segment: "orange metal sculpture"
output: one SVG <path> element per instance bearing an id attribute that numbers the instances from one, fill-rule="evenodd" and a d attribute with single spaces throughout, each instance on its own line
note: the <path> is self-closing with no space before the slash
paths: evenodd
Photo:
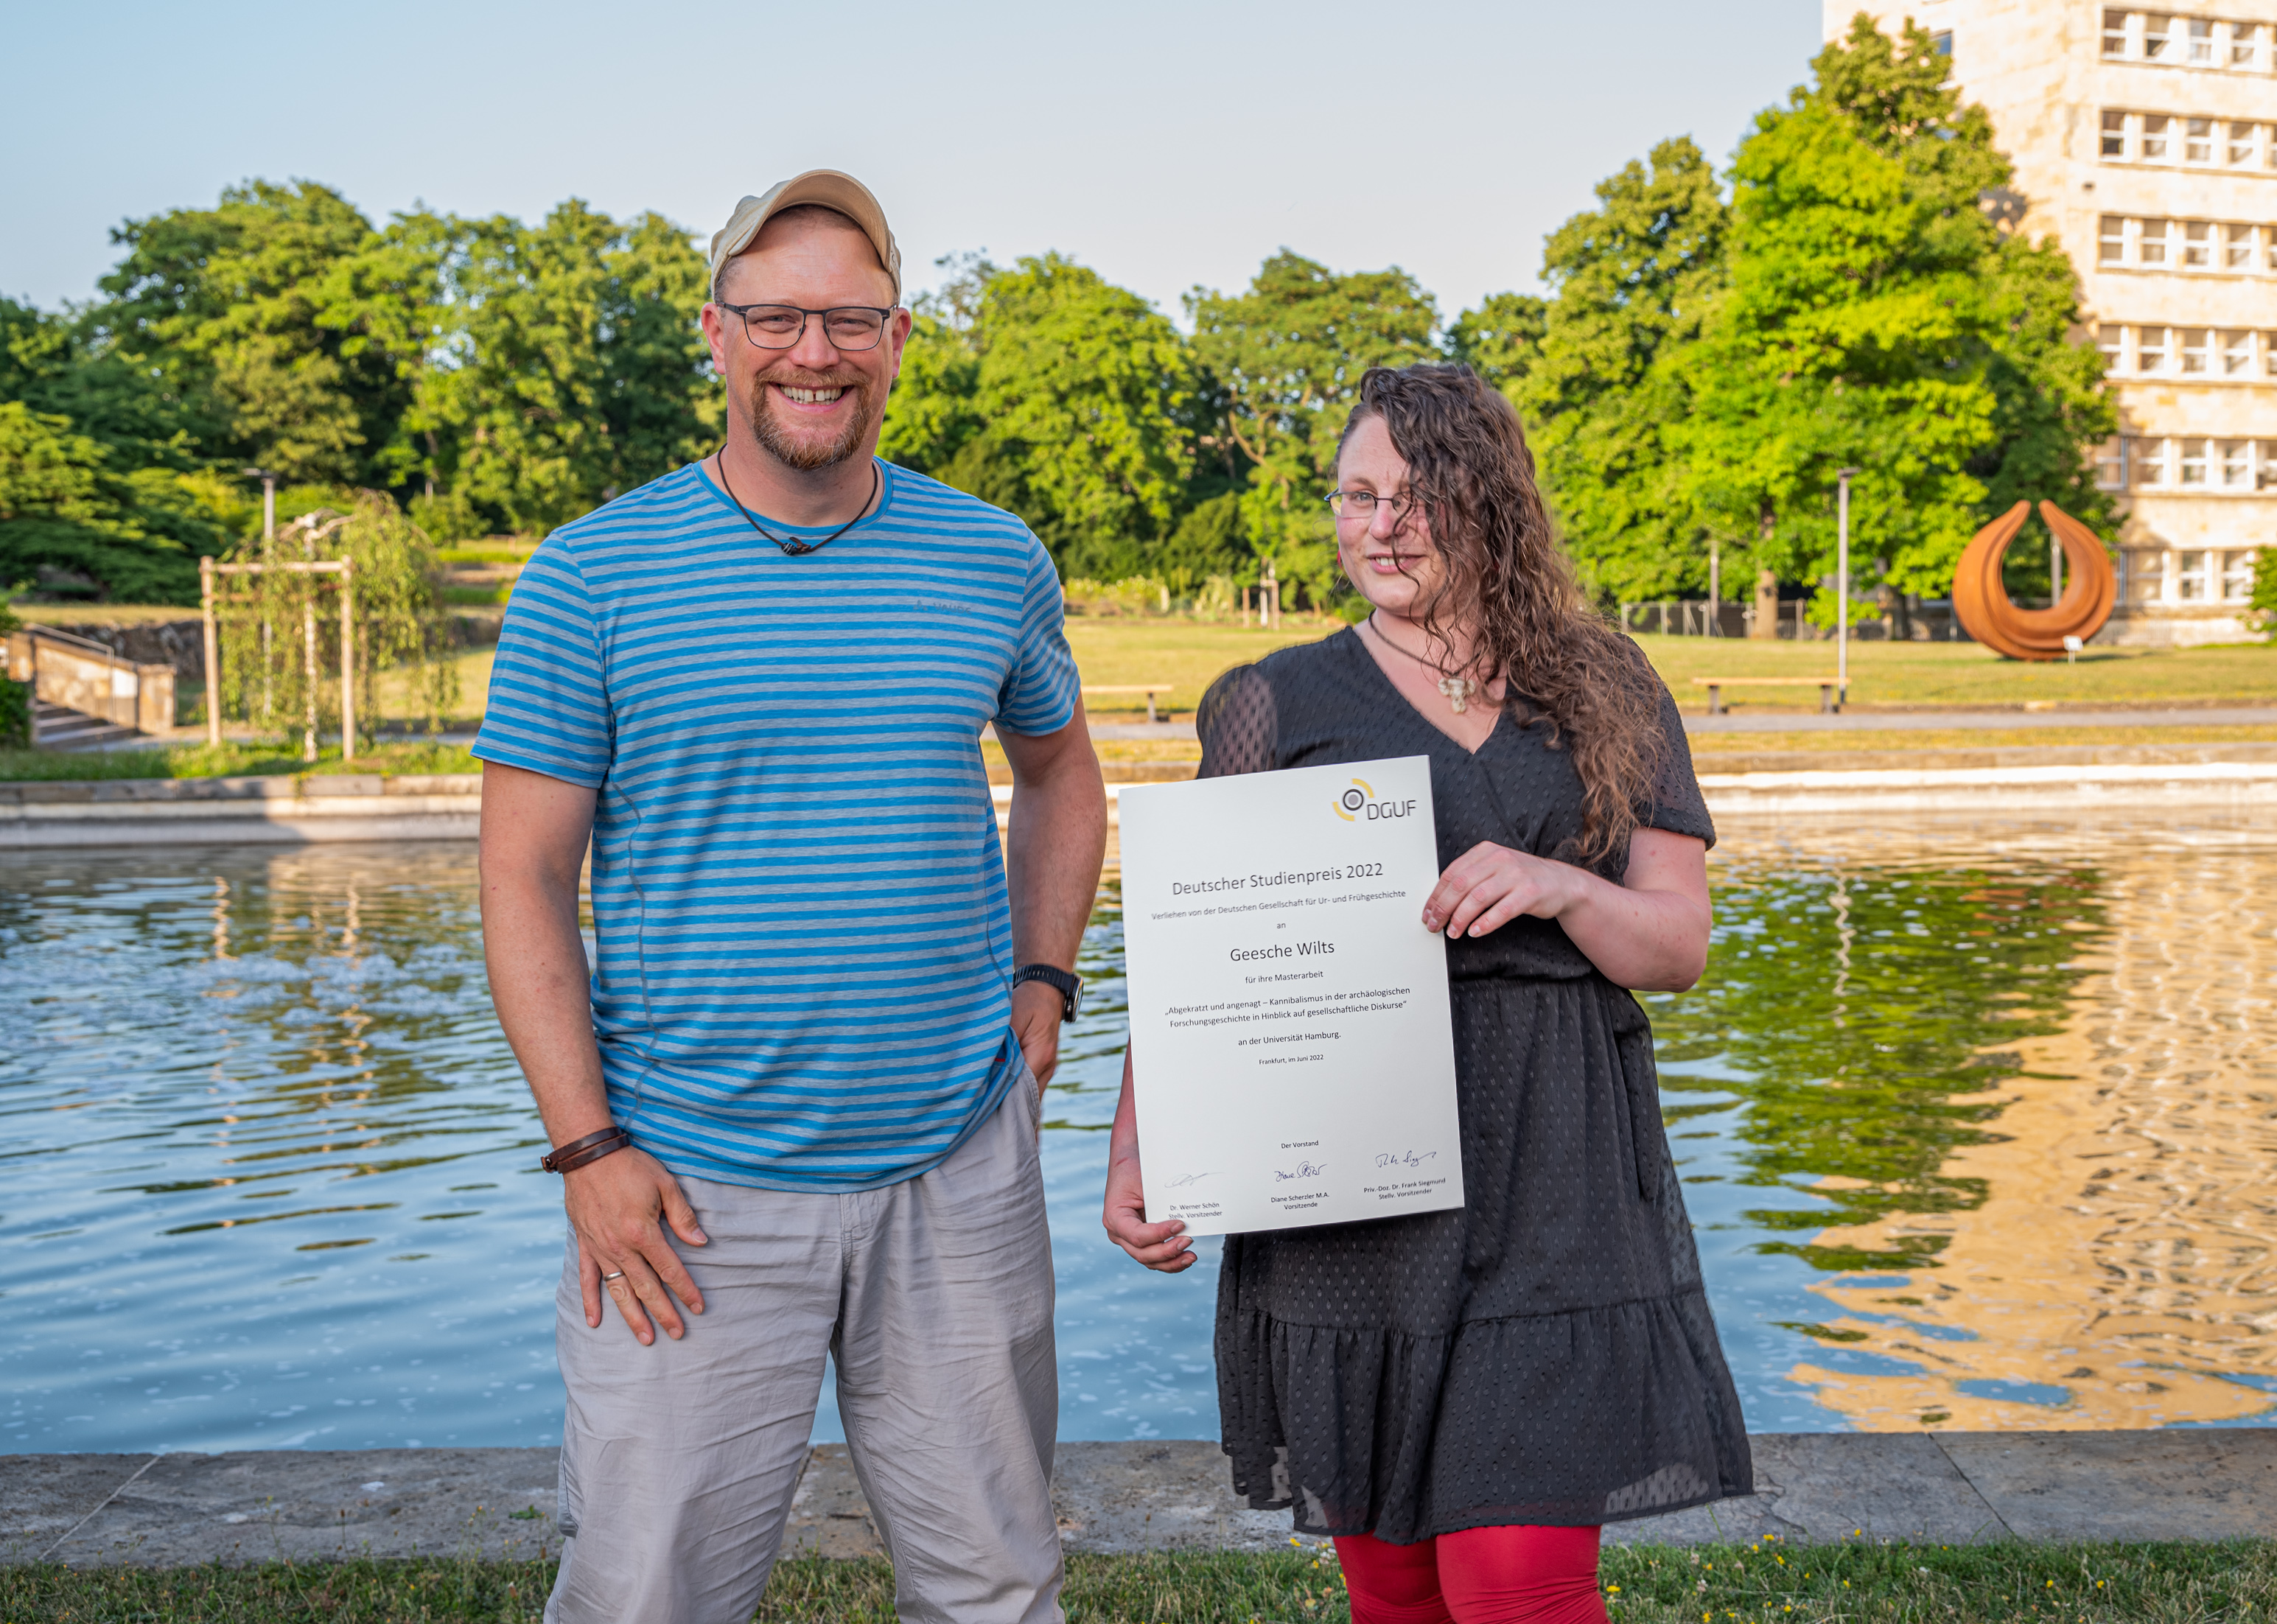
<path id="1" fill-rule="evenodd" d="M 2115 605 L 2116 577 L 2104 544 L 2091 530 L 2047 500 L 2038 503 L 2040 515 L 2061 545 L 2069 572 L 2065 591 L 2053 607 L 2045 610 L 2019 610 L 2007 597 L 2000 576 L 2004 553 L 2028 518 L 2031 504 L 2020 500 L 2010 511 L 1979 531 L 1969 544 L 1956 570 L 1953 592 L 1953 610 L 1966 632 L 1976 641 L 2010 659 L 2046 661 L 2064 657 L 2067 637 L 2084 643 L 2105 625 Z"/>

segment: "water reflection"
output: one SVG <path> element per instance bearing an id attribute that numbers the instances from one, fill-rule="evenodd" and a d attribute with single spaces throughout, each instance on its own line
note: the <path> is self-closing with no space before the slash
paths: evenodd
<path id="1" fill-rule="evenodd" d="M 1926 1071 L 1888 1061 L 1884 1073 L 1915 1097 L 1867 1104 L 1854 1082 L 1854 1026 L 1811 1019 L 1827 1047 L 1816 1102 L 1807 1058 L 1739 1082 L 1762 1175 L 1804 1178 L 1823 1203 L 1803 1254 L 1837 1274 L 1813 1287 L 1830 1311 L 1806 1335 L 1885 1368 L 1804 1357 L 1787 1374 L 1826 1407 L 1862 1428 L 2105 1428 L 2269 1421 L 2277 1381 L 2277 1204 L 2268 1175 L 2277 1151 L 2277 1069 L 2266 1038 L 2277 985 L 2277 850 L 2242 833 L 2149 827 L 2086 837 L 2073 830 L 1979 837 L 1972 867 L 1955 868 L 1946 848 L 1915 837 L 1813 843 L 1810 858 L 1773 842 L 1743 842 L 1726 864 L 1726 885 L 1809 860 L 1887 906 L 1917 904 L 1919 929 L 1968 942 L 1944 974 L 1887 957 L 1863 992 L 1885 1041 L 1918 1025 Z M 1932 1160 L 1912 1141 L 1904 1121 L 1953 1122 L 1968 1121 Z M 1854 1125 L 1825 1134 L 1825 1100 Z M 1670 1024 L 1688 1026 L 1718 1001 L 1711 996 Z M 1718 974 L 1735 978 L 1751 959 L 1733 954 Z M 2052 937 L 2072 944 L 2060 963 L 2045 949 Z"/>
<path id="2" fill-rule="evenodd" d="M 2277 1391 L 2277 1203 L 2266 1174 L 2277 1147 L 2277 1067 L 2264 1042 L 2277 962 L 2277 842 L 2248 830 L 1968 827 L 1881 836 L 1732 827 L 1713 864 L 1719 919 L 1710 977 L 1690 995 L 1650 999 L 1662 1047 L 1664 1101 L 1716 1308 L 1751 1425 L 1758 1429 L 2153 1425 L 2268 1420 Z M 0 856 L 0 1451 L 550 1443 L 559 1435 L 550 1306 L 561 1244 L 557 1187 L 534 1169 L 540 1129 L 491 1011 L 480 962 L 472 848 L 439 845 Z M 1057 1269 L 1063 1437 L 1213 1436 L 1216 1423 L 1209 1330 L 1217 1248 L 1170 1280 L 1131 1267 L 1099 1233 L 1098 1199 L 1124 1031 L 1118 896 L 1108 887 L 1083 949 L 1091 987 L 1047 1104 L 1043 1161 Z M 826 1389 L 818 1433 L 837 1435 Z"/>

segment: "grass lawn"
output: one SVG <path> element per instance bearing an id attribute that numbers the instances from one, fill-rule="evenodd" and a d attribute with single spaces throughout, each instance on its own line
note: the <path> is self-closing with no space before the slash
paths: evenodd
<path id="1" fill-rule="evenodd" d="M 1975 644 L 1854 643 L 1849 652 L 1853 709 L 2232 703 L 2277 704 L 2277 647 L 2245 644 L 2172 650 L 2092 649 L 2073 664 L 2007 662 Z M 1174 682 L 1170 709 L 1189 715 L 1208 683 L 1225 669 L 1283 645 L 1317 640 L 1336 629 L 1323 623 L 1290 624 L 1276 631 L 1169 620 L 1077 620 L 1068 621 L 1068 637 L 1087 683 Z M 1695 676 L 1816 677 L 1834 671 L 1834 649 L 1830 643 L 1759 642 L 1649 636 L 1636 640 L 1687 710 L 1704 710 L 1706 694 L 1690 682 Z M 1727 689 L 1725 702 L 1744 712 L 1817 709 L 1817 694 L 1809 688 Z M 1129 720 L 1125 713 L 1144 713 L 1144 698 L 1099 696 L 1086 705 L 1102 721 Z"/>
<path id="2" fill-rule="evenodd" d="M 1934 729 L 1839 729 L 1694 733 L 1687 736 L 1694 759 L 1725 754 L 1782 751 L 1808 751 L 1832 755 L 1863 751 L 1982 750 L 2145 745 L 2212 744 L 2277 742 L 2277 726 L 2258 725 L 2181 726 Z"/>
<path id="3" fill-rule="evenodd" d="M 314 764 L 303 762 L 297 745 L 258 745 L 225 742 L 218 747 L 184 744 L 144 750 L 68 751 L 0 749 L 0 782 L 49 782 L 316 774 L 450 774 L 478 772 L 481 766 L 463 745 L 432 744 L 418 740 L 388 743 L 361 752 L 353 762 L 341 762 L 336 740 Z"/>
<path id="4" fill-rule="evenodd" d="M 2277 1541 L 2200 1544 L 1935 1546 L 1858 1541 L 1839 1545 L 1609 1548 L 1601 1576 L 1611 1618 L 1662 1623 L 1839 1624 L 2015 1620 L 2020 1624 L 2108 1624 L 2265 1619 L 2277 1605 Z M 435 1560 L 74 1572 L 53 1566 L 0 1567 L 0 1620 L 212 1620 L 235 1624 L 354 1624 L 445 1620 L 519 1622 L 537 1620 L 552 1578 L 552 1562 Z M 1072 1624 L 1344 1624 L 1350 1615 L 1332 1552 L 1309 1547 L 1268 1554 L 1183 1552 L 1070 1558 L 1064 1604 Z M 806 1559 L 779 1564 L 757 1616 L 761 1624 L 890 1624 L 892 1570 L 883 1562 Z"/>
<path id="5" fill-rule="evenodd" d="M 2057 705 L 2121 705 L 2216 702 L 2277 704 L 2277 647 L 2244 644 L 2153 650 L 2095 648 L 2081 654 L 2075 664 L 2010 662 L 1974 644 L 1854 643 L 1848 654 L 1852 709 Z M 1636 639 L 1687 711 L 1705 709 L 1705 692 L 1691 682 L 1700 676 L 1824 677 L 1836 669 L 1832 643 L 1762 642 L 1653 636 Z M 1726 689 L 1724 701 L 1744 712 L 1817 709 L 1815 688 Z"/>

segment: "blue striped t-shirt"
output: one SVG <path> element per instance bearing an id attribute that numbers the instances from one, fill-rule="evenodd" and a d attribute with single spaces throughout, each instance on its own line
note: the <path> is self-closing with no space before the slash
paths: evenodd
<path id="1" fill-rule="evenodd" d="M 1048 555 L 1019 519 L 925 477 L 883 463 L 880 507 L 824 549 L 793 558 L 761 537 L 697 465 L 670 474 L 551 534 L 519 577 L 499 645 L 476 756 L 598 789 L 592 848 L 593 1018 L 614 1118 L 675 1173 L 763 1188 L 844 1193 L 907 1179 L 938 1163 L 997 1105 L 1022 1066 L 1009 1024 L 1012 945 L 1004 870 L 979 736 L 986 723 L 1023 735 L 1055 732 L 1073 720 L 1079 682 L 1063 636 L 1061 591 Z M 818 542 L 831 530 L 768 524 L 773 533 Z"/>

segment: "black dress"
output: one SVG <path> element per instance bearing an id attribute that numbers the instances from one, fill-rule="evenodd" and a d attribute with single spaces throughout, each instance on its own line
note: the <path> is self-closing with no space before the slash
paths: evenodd
<path id="1" fill-rule="evenodd" d="M 1749 1450 L 1740 1408 L 1718 1344 L 1660 1114 L 1649 1023 L 1634 998 L 1600 974 L 1555 922 L 1521 917 L 1484 937 L 1448 942 L 1466 1207 L 1463 1210 L 1227 1237 L 1215 1331 L 1223 1438 L 1237 1490 L 1254 1509 L 1292 1507 L 1298 1529 L 1411 1543 L 1466 1528 L 1507 1524 L 1599 1525 L 1753 1492 Z M 1351 630 L 1226 673 L 1199 709 L 1203 777 L 1414 755 L 1429 756 L 1441 866 L 1484 840 L 1544 857 L 1571 853 L 1582 828 L 1582 786 L 1566 750 L 1550 748 L 1547 724 L 1520 725 L 1510 708 L 1474 754 L 1429 724 L 1384 675 Z M 1663 688 L 1663 764 L 1646 824 L 1713 842 L 1678 714 Z M 1598 868 L 1616 879 L 1626 864 L 1624 851 Z"/>

